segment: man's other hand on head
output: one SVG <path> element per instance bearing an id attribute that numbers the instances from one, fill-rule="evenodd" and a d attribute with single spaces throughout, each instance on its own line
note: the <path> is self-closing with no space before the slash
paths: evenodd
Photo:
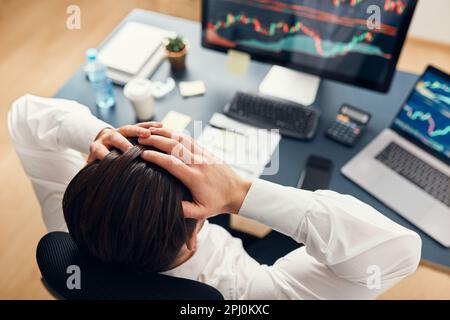
<path id="1" fill-rule="evenodd" d="M 118 149 L 124 152 L 128 151 L 132 146 L 132 145 L 127 138 L 148 138 L 151 134 L 150 128 L 161 128 L 162 124 L 159 122 L 146 122 L 138 125 L 126 125 L 117 129 L 109 128 L 105 128 L 100 131 L 95 139 L 91 144 L 89 148 L 89 153 L 87 161 L 89 163 L 95 160 L 101 160 L 114 148 Z"/>
<path id="2" fill-rule="evenodd" d="M 140 144 L 151 146 L 161 151 L 147 150 L 142 153 L 142 159 L 156 164 L 165 169 L 180 180 L 191 192 L 194 201 L 182 201 L 184 217 L 200 220 L 222 213 L 230 213 L 237 214 L 252 183 L 239 177 L 229 166 L 197 144 L 195 140 L 188 136 L 165 128 L 150 128 L 151 134 L 147 137 L 143 137 L 138 140 Z"/>

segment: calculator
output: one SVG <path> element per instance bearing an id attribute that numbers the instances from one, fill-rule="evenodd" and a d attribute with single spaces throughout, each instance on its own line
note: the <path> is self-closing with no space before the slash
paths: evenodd
<path id="1" fill-rule="evenodd" d="M 363 131 L 367 125 L 371 117 L 371 114 L 367 112 L 347 104 L 343 104 L 340 109 L 337 115 L 335 120 L 326 132 L 326 136 L 338 142 L 347 146 L 353 147 L 357 142 L 362 134 Z"/>

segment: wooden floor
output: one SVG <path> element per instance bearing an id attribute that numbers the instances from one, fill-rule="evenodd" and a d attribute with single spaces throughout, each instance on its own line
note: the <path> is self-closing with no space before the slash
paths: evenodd
<path id="1" fill-rule="evenodd" d="M 12 148 L 7 131 L 6 114 L 12 101 L 26 92 L 50 97 L 65 82 L 84 60 L 84 52 L 87 48 L 97 46 L 131 9 L 137 7 L 195 20 L 200 20 L 200 0 L 76 0 L 0 0 L 0 186 L 0 299 L 47 299 L 51 297 L 42 286 L 40 282 L 40 275 L 35 262 L 35 248 L 38 241 L 45 231 L 40 215 L 40 210 L 30 185 Z M 382 298 L 415 299 L 450 299 L 450 274 L 421 264 L 416 273 L 385 294 Z M 450 48 L 426 42 L 409 39 L 406 44 L 399 65 L 399 69 L 419 73 L 431 62 L 450 73 Z M 81 8 L 81 30 L 71 31 L 65 28 L 67 6 L 76 2 Z"/>

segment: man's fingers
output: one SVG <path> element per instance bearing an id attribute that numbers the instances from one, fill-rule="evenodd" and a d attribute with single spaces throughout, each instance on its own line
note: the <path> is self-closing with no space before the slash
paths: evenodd
<path id="1" fill-rule="evenodd" d="M 177 141 L 172 139 L 161 136 L 151 135 L 150 137 L 143 139 L 141 138 L 137 141 L 141 144 L 152 146 L 161 151 L 167 154 L 169 154 L 181 160 L 186 164 L 192 164 L 194 160 L 194 157 L 190 151 Z"/>
<path id="2" fill-rule="evenodd" d="M 123 152 L 127 152 L 130 148 L 134 147 L 133 146 L 130 141 L 121 134 L 119 133 L 115 133 L 111 138 L 110 143 L 112 146 L 122 151 Z"/>
<path id="3" fill-rule="evenodd" d="M 186 148 L 181 144 L 180 143 L 175 146 L 171 153 L 172 156 L 176 157 L 181 160 L 186 164 L 190 165 L 196 163 L 196 157 Z"/>
<path id="4" fill-rule="evenodd" d="M 97 159 L 100 160 L 101 160 L 110 152 L 103 144 L 99 143 L 92 143 L 90 147 L 90 152 L 87 161 L 89 163 Z"/>
<path id="5" fill-rule="evenodd" d="M 152 134 L 158 135 L 173 139 L 181 142 L 183 141 L 187 141 L 191 143 L 194 141 L 190 136 L 178 131 L 175 131 L 168 128 L 150 128 Z"/>
<path id="6" fill-rule="evenodd" d="M 173 131 L 172 129 L 160 127 L 161 128 L 154 127 L 153 128 L 149 128 L 152 132 L 152 133 L 156 134 L 169 138 L 174 138 L 176 131 Z"/>
<path id="7" fill-rule="evenodd" d="M 101 144 L 100 143 L 98 147 L 95 152 L 96 153 L 94 153 L 97 159 L 101 160 L 108 155 L 110 151 L 103 145 Z"/>
<path id="8" fill-rule="evenodd" d="M 171 154 L 173 149 L 178 145 L 180 144 L 179 142 L 173 139 L 164 137 L 163 136 L 153 135 L 153 133 L 150 137 L 146 138 L 140 138 L 138 141 L 140 144 L 152 146 L 168 154 Z"/>
<path id="9" fill-rule="evenodd" d="M 135 125 L 126 125 L 116 130 L 125 137 L 142 137 L 144 138 L 150 136 L 150 131 L 146 128 Z"/>
<path id="10" fill-rule="evenodd" d="M 184 217 L 187 218 L 199 219 L 205 216 L 204 212 L 204 208 L 200 206 L 195 203 L 187 201 L 182 201 L 182 205 Z"/>
<path id="11" fill-rule="evenodd" d="M 181 143 L 182 144 L 189 150 L 193 153 L 200 154 L 204 151 L 203 150 L 195 141 L 192 137 L 183 133 L 171 130 L 172 129 L 164 128 L 151 128 L 151 133 L 154 135 L 158 135 L 173 139 Z"/>
<path id="12" fill-rule="evenodd" d="M 161 122 L 151 121 L 147 121 L 149 122 L 143 122 L 136 124 L 137 126 L 148 129 L 152 127 L 156 128 L 160 128 L 164 126 L 163 125 Z"/>
<path id="13" fill-rule="evenodd" d="M 144 160 L 155 164 L 161 167 L 166 170 L 181 181 L 186 185 L 188 185 L 191 178 L 191 171 L 188 166 L 185 165 L 182 161 L 177 158 L 167 154 L 161 152 L 150 150 L 146 150 L 140 155 Z"/>

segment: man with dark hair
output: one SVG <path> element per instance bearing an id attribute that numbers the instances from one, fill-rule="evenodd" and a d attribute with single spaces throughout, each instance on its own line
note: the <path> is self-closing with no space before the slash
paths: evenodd
<path id="1" fill-rule="evenodd" d="M 119 265 L 138 272 L 159 272 L 204 282 L 215 287 L 228 299 L 373 299 L 415 270 L 420 260 L 421 239 L 417 234 L 391 221 L 371 207 L 352 197 L 325 190 L 313 192 L 282 186 L 262 180 L 247 181 L 238 176 L 232 169 L 201 148 L 188 136 L 168 130 L 153 122 L 115 129 L 91 115 L 87 108 L 73 101 L 43 98 L 27 95 L 14 102 L 8 117 L 9 129 L 15 148 L 30 179 L 42 208 L 44 220 L 49 231 L 68 229 L 81 250 L 106 263 Z M 283 256 L 272 265 L 261 265 L 244 251 L 241 240 L 234 238 L 223 228 L 208 222 L 207 218 L 224 212 L 249 217 L 267 225 L 305 245 Z M 369 283 L 373 270 L 377 270 L 378 281 Z M 87 167 L 82 153 L 89 154 Z"/>
<path id="2" fill-rule="evenodd" d="M 197 220 L 183 217 L 182 200 L 192 200 L 189 191 L 179 180 L 160 167 L 144 160 L 141 156 L 143 151 L 151 148 L 139 145 L 136 139 L 128 139 L 134 146 L 125 152 L 114 150 L 101 160 L 92 161 L 77 173 L 68 185 L 63 197 L 63 211 L 69 232 L 79 248 L 91 256 L 105 263 L 122 266 L 139 273 L 158 272 L 166 270 L 178 264 L 179 254 L 184 245 L 191 246 L 192 237 L 197 227 L 201 228 L 201 223 L 197 225 Z"/>

